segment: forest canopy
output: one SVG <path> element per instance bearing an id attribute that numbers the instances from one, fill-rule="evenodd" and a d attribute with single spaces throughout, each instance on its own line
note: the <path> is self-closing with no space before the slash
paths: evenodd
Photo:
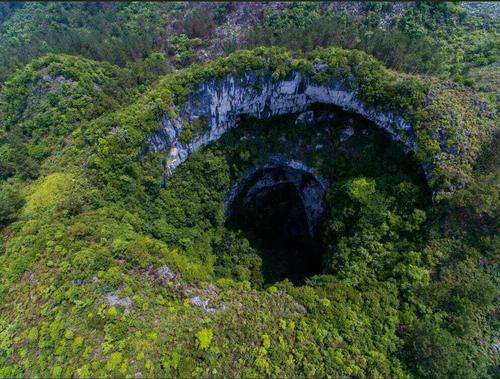
<path id="1" fill-rule="evenodd" d="M 8 2 L 0 4 L 0 377 L 311 377 L 492 378 L 497 376 L 499 336 L 498 307 L 499 196 L 498 105 L 498 6 L 494 3 L 422 2 Z M 210 84 L 223 96 L 225 80 L 239 85 L 252 75 L 255 94 L 291 79 L 298 73 L 317 86 L 337 85 L 374 113 L 398 117 L 412 128 L 395 136 L 351 109 L 315 103 L 300 112 L 284 112 L 268 117 L 239 117 L 235 127 L 220 133 L 210 119 L 197 113 L 205 105 L 204 91 Z M 190 151 L 184 162 L 170 172 L 171 147 Z M 216 132 L 218 141 L 195 150 L 196 142 L 207 138 Z M 151 149 L 151 137 L 161 135 L 167 149 Z M 165 131 L 170 121 L 176 127 L 174 138 Z M 414 141 L 414 152 L 399 142 Z"/>

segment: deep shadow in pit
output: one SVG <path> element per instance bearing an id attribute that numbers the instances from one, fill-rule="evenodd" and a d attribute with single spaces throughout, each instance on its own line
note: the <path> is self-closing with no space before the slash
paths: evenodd
<path id="1" fill-rule="evenodd" d="M 398 182 L 399 178 L 405 178 L 419 187 L 415 205 L 424 210 L 430 205 L 431 193 L 421 167 L 411 154 L 406 152 L 402 144 L 394 142 L 388 134 L 361 116 L 344 111 L 335 106 L 313 105 L 306 112 L 314 114 L 311 122 L 305 125 L 296 122 L 302 114 L 291 114 L 265 120 L 242 119 L 238 133 L 225 135 L 225 143 L 233 148 L 235 156 L 228 160 L 238 162 L 240 151 L 248 151 L 252 157 L 269 157 L 269 153 L 283 157 L 300 157 L 305 161 L 315 161 L 314 157 L 321 155 L 328 158 L 328 165 L 320 164 L 321 174 L 333 184 L 351 178 L 364 177 Z M 323 221 L 328 219 L 326 200 L 324 187 L 320 191 L 321 180 L 309 170 L 289 167 L 285 162 L 266 167 L 263 160 L 256 160 L 260 166 L 238 183 L 237 195 L 229 202 L 229 212 L 228 227 L 242 231 L 261 257 L 264 282 L 268 284 L 287 279 L 299 286 L 307 278 L 317 274 L 328 273 L 322 265 L 325 249 L 323 245 Z"/>
<path id="2" fill-rule="evenodd" d="M 262 260 L 262 274 L 266 283 L 273 283 L 287 278 L 295 284 L 302 284 L 306 278 L 322 272 L 322 248 L 320 235 L 321 223 L 325 217 L 325 183 L 320 181 L 310 172 L 284 165 L 261 168 L 252 173 L 240 186 L 238 194 L 231 203 L 231 216 L 228 221 L 230 226 L 245 231 L 253 246 L 259 250 Z"/>

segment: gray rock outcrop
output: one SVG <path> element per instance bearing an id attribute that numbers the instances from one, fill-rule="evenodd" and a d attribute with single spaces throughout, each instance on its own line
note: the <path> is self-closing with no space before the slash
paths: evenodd
<path id="1" fill-rule="evenodd" d="M 295 122 L 295 125 L 302 126 L 307 126 L 313 124 L 315 120 L 314 113 L 313 111 L 307 111 L 302 113 L 300 113 Z"/>
<path id="2" fill-rule="evenodd" d="M 296 71 L 286 79 L 275 81 L 268 75 L 259 75 L 253 71 L 239 77 L 229 76 L 221 80 L 212 79 L 204 82 L 192 92 L 184 104 L 177 109 L 178 118 L 171 118 L 165 114 L 159 119 L 160 127 L 149 139 L 145 151 L 161 152 L 168 151 L 166 166 L 167 177 L 177 167 L 188 158 L 191 153 L 217 140 L 228 130 L 237 126 L 242 116 L 264 119 L 281 115 L 304 112 L 313 104 L 321 104 L 336 105 L 346 111 L 354 112 L 361 115 L 389 133 L 393 140 L 403 143 L 407 152 L 414 152 L 416 148 L 415 137 L 412 127 L 401 117 L 389 112 L 382 112 L 367 106 L 357 99 L 355 91 L 349 91 L 342 82 L 333 81 L 327 85 L 320 84 Z M 181 143 L 178 138 L 184 124 L 193 122 L 200 117 L 207 119 L 208 130 L 198 134 L 188 143 Z M 430 169 L 425 174 L 430 175 Z"/>
<path id="3" fill-rule="evenodd" d="M 354 130 L 352 126 L 350 125 L 349 125 L 341 132 L 340 136 L 340 140 L 341 142 L 345 142 L 348 139 L 354 134 Z"/>

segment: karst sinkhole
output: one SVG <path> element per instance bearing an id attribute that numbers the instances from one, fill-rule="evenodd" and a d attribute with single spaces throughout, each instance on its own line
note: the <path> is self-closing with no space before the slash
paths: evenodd
<path id="1" fill-rule="evenodd" d="M 374 177 L 378 175 L 405 175 L 422 188 L 425 197 L 428 190 L 424 174 L 412 155 L 405 152 L 402 145 L 391 140 L 389 135 L 364 118 L 332 106 L 316 105 L 307 109 L 314 112 L 314 119 L 307 125 L 297 126 L 296 119 L 303 114 L 291 114 L 267 120 L 242 120 L 239 131 L 234 138 L 252 142 L 258 148 L 253 152 L 260 157 L 268 150 L 275 155 L 271 160 L 250 169 L 233 187 L 234 191 L 228 204 L 229 213 L 228 226 L 245 232 L 252 246 L 258 250 L 262 260 L 262 273 L 265 283 L 270 284 L 286 279 L 295 284 L 303 284 L 306 278 L 324 273 L 323 263 L 327 255 L 323 235 L 323 225 L 329 218 L 326 194 L 328 187 L 338 180 L 361 175 Z M 308 154 L 323 155 L 336 172 L 328 178 L 330 183 L 305 164 L 300 157 Z M 289 145 L 266 144 L 267 139 L 280 140 L 280 130 Z M 299 130 L 299 141 L 291 136 Z M 232 145 L 236 140 L 227 139 L 225 143 Z M 318 142 L 323 149 L 317 151 Z M 256 133 L 260 136 L 252 140 Z M 291 157 L 298 158 L 294 162 Z"/>
<path id="2" fill-rule="evenodd" d="M 224 227 L 247 239 L 251 247 L 261 258 L 259 269 L 264 286 L 287 279 L 296 285 L 304 284 L 305 280 L 315 275 L 329 273 L 332 269 L 329 262 L 331 251 L 330 245 L 325 237 L 325 228 L 331 220 L 330 210 L 333 206 L 327 195 L 329 189 L 342 183 L 351 178 L 364 177 L 398 182 L 403 177 L 420 187 L 417 200 L 424 209 L 428 204 L 430 193 L 423 171 L 413 155 L 406 152 L 402 144 L 393 141 L 388 134 L 363 117 L 343 110 L 337 107 L 315 104 L 301 113 L 283 115 L 267 119 L 241 118 L 237 128 L 227 132 L 218 143 L 206 149 L 215 151 L 237 167 L 233 173 L 231 188 L 225 195 L 226 220 Z"/>
<path id="3" fill-rule="evenodd" d="M 287 278 L 295 284 L 303 283 L 304 279 L 322 272 L 322 248 L 318 232 L 325 215 L 325 192 L 327 184 L 323 179 L 317 177 L 306 168 L 301 167 L 299 162 L 288 163 L 284 162 L 265 165 L 255 170 L 239 184 L 238 192 L 231 205 L 232 210 L 230 222 L 243 230 L 247 231 L 261 252 L 263 276 L 268 284 Z"/>

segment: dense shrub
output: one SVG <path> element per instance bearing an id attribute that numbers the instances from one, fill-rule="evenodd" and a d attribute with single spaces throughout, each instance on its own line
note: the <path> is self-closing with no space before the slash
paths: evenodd
<path id="1" fill-rule="evenodd" d="M 495 357 L 490 340 L 498 323 L 493 314 L 497 296 L 498 208 L 498 140 L 491 137 L 495 119 L 473 91 L 434 78 L 402 74 L 388 69 L 375 58 L 409 72 L 431 72 L 463 82 L 467 66 L 493 63 L 497 53 L 492 44 L 492 24 L 474 25 L 455 3 L 424 3 L 413 4 L 401 20 L 381 33 L 382 15 L 392 4 L 366 3 L 367 13 L 354 22 L 345 14 L 325 14 L 320 3 L 296 3 L 284 6 L 283 12 L 266 12 L 254 35 L 254 43 L 278 44 L 308 51 L 305 55 L 276 47 L 244 51 L 158 78 L 170 69 L 162 51 L 167 48 L 163 25 L 181 4 L 109 3 L 0 5 L 0 152 L 0 377 L 83 377 L 128 376 L 169 377 L 345 377 L 494 377 Z M 417 162 L 371 128 L 359 130 L 347 141 L 339 143 L 342 118 L 328 127 L 295 128 L 293 119 L 257 121 L 227 134 L 217 145 L 192 155 L 161 187 L 165 155 L 141 149 L 163 114 L 173 118 L 189 95 L 203 80 L 241 74 L 252 70 L 280 81 L 296 69 L 320 82 L 343 80 L 370 107 L 399 114 L 413 125 L 418 145 Z M 326 250 L 324 271 L 297 286 L 288 280 L 264 282 L 265 252 L 251 235 L 228 225 L 224 207 L 227 190 L 250 167 L 261 164 L 277 153 L 304 161 L 332 183 L 326 199 L 329 211 L 322 234 Z M 205 38 L 235 5 L 228 4 L 204 5 L 182 15 L 184 26 L 177 30 L 179 51 L 196 60 L 195 38 Z M 430 189 L 452 189 L 434 203 L 418 163 L 435 164 Z M 202 119 L 185 124 L 182 140 L 187 143 L 206 126 Z M 68 55 L 52 54 L 31 60 L 48 52 L 72 53 L 116 63 L 124 67 Z M 327 62 L 327 71 L 313 75 L 313 64 Z M 337 46 L 356 48 L 373 53 L 375 57 Z M 27 66 L 10 76 L 14 69 L 30 62 Z M 337 48 L 315 49 L 334 43 Z"/>
<path id="2" fill-rule="evenodd" d="M 22 207 L 24 200 L 20 192 L 19 184 L 11 182 L 0 182 L 0 225 L 5 225 L 13 221 L 16 217 L 18 210 Z"/>

